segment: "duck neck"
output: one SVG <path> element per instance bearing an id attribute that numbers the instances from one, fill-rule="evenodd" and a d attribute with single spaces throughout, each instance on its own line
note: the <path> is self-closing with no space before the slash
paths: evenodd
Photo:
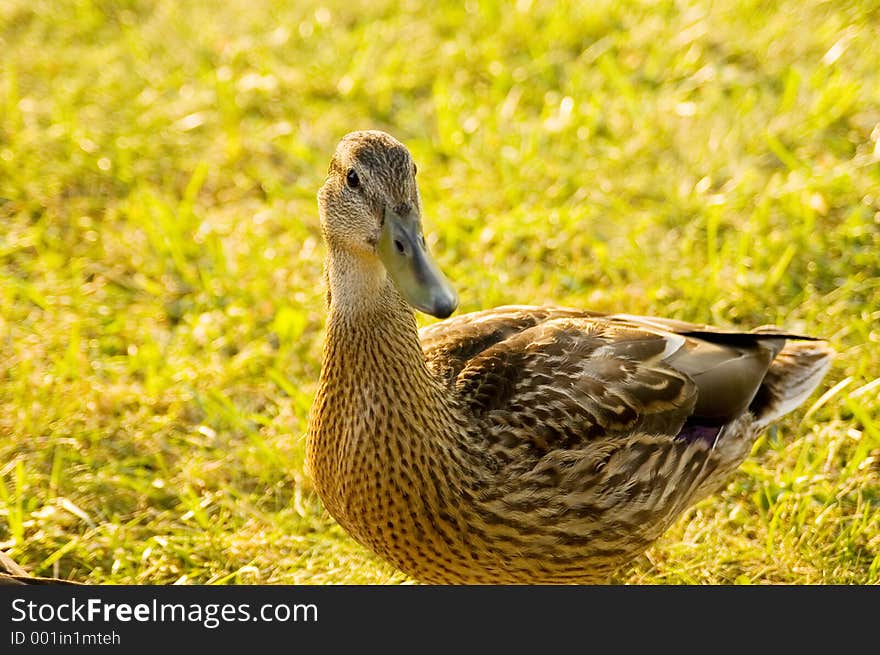
<path id="1" fill-rule="evenodd" d="M 330 301 L 320 381 L 309 424 L 308 439 L 308 457 L 313 479 L 327 507 L 338 520 L 345 522 L 345 513 L 358 486 L 372 484 L 378 476 L 394 475 L 394 471 L 422 454 L 443 459 L 452 449 L 446 440 L 460 422 L 455 420 L 454 407 L 443 384 L 431 374 L 426 365 L 413 313 L 381 266 L 333 252 L 328 260 L 327 273 Z"/>
<path id="2" fill-rule="evenodd" d="M 326 271 L 329 298 L 329 311 L 322 369 L 322 380 L 325 373 L 365 381 L 380 388 L 413 385 L 424 392 L 436 386 L 425 364 L 414 314 L 400 294 L 382 264 L 373 258 L 331 251 L 327 264 Z"/>

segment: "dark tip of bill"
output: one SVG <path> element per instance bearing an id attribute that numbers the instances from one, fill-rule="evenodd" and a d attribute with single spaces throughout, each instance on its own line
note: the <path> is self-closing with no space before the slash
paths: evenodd
<path id="1" fill-rule="evenodd" d="M 447 318 L 454 312 L 457 307 L 457 301 L 453 299 L 446 299 L 435 302 L 433 315 L 438 318 L 443 319 Z"/>

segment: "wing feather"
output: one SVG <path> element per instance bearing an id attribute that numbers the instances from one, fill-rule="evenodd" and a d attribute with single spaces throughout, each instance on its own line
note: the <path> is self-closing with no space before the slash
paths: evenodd
<path id="1" fill-rule="evenodd" d="M 555 307 L 509 306 L 460 316 L 427 327 L 420 332 L 427 365 L 454 389 L 459 399 L 494 432 L 499 443 L 516 446 L 525 432 L 533 435 L 530 446 L 541 450 L 575 445 L 600 435 L 610 436 L 640 432 L 675 437 L 689 418 L 719 424 L 734 419 L 746 410 L 759 389 L 771 363 L 788 338 L 807 338 L 766 327 L 750 332 L 737 332 L 674 320 L 618 314 L 612 315 Z"/>

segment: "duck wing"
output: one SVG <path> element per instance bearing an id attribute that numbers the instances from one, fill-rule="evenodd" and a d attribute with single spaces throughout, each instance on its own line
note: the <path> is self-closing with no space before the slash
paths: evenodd
<path id="1" fill-rule="evenodd" d="M 420 338 L 427 363 L 435 374 L 451 382 L 472 359 L 489 348 L 528 329 L 557 318 L 576 318 L 601 317 L 605 314 L 568 308 L 537 306 L 515 306 L 514 305 L 458 315 L 420 329 Z"/>
<path id="2" fill-rule="evenodd" d="M 666 319 L 618 314 L 610 315 L 555 307 L 506 307 L 457 317 L 428 327 L 421 333 L 428 366 L 449 385 L 475 416 L 483 417 L 498 434 L 520 439 L 527 432 L 539 450 L 574 447 L 599 436 L 625 435 L 638 432 L 670 437 L 717 436 L 719 427 L 745 412 L 757 393 L 773 359 L 789 338 L 807 338 L 766 327 L 750 332 L 738 332 Z"/>

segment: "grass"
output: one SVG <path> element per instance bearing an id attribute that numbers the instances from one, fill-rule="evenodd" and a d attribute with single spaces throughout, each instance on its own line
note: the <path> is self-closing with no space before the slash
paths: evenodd
<path id="1" fill-rule="evenodd" d="M 352 541 L 324 512 L 303 471 L 303 433 L 319 370 L 323 319 L 322 256 L 315 197 L 336 141 L 353 128 L 386 128 L 408 144 L 417 160 L 431 246 L 460 293 L 463 312 L 508 303 L 553 303 L 746 327 L 769 323 L 829 337 L 840 354 L 823 387 L 800 409 L 762 437 L 725 491 L 689 510 L 645 557 L 615 579 L 623 583 L 880 583 L 880 141 L 880 5 L 876 2 L 611 1 L 450 3 L 427 12 L 419 3 L 124 0 L 10 0 L 0 5 L 0 514 L 1 546 L 30 570 L 96 583 L 394 583 L 407 580 Z"/>

